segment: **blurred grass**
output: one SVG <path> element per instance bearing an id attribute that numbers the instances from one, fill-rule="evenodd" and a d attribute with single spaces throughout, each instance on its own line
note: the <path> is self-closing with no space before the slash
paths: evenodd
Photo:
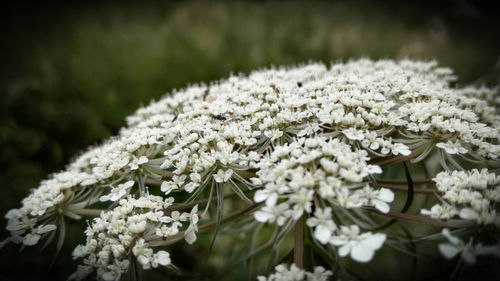
<path id="1" fill-rule="evenodd" d="M 184 2 L 147 1 L 140 4 L 125 2 L 100 3 L 58 2 L 47 4 L 19 1 L 11 4 L 1 12 L 0 81 L 0 214 L 19 206 L 22 198 L 50 173 L 58 171 L 81 150 L 115 133 L 125 124 L 124 118 L 140 105 L 161 97 L 165 92 L 197 82 L 207 82 L 226 77 L 231 73 L 246 72 L 271 65 L 296 64 L 310 60 L 328 63 L 366 56 L 372 58 L 401 58 L 436 59 L 443 65 L 453 67 L 459 76 L 459 83 L 488 83 L 499 81 L 500 43 L 496 10 L 488 8 L 488 2 L 480 4 L 465 1 L 379 2 L 369 1 L 314 2 L 310 1 L 271 2 L 263 1 L 206 2 L 202 1 Z M 48 276 L 54 280 L 61 280 L 75 269 L 67 258 L 71 249 L 69 245 Z M 2 263 L 3 280 L 14 280 L 15 261 Z M 44 262 L 27 260 L 24 266 L 32 266 L 33 281 L 43 269 Z M 0 252 L 3 262 L 8 254 Z M 1 221 L 2 236 L 6 235 Z M 8 253 L 19 255 L 11 248 Z M 75 240 L 80 229 L 75 228 Z"/>

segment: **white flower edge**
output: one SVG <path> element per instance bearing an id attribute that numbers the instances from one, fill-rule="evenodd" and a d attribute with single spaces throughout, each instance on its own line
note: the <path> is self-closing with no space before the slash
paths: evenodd
<path id="1" fill-rule="evenodd" d="M 447 143 L 441 142 L 437 143 L 436 146 L 437 147 L 446 151 L 446 153 L 451 154 L 464 154 L 468 152 L 468 150 L 461 145 L 458 141 L 454 142 L 450 140 L 446 142 Z"/>
<path id="2" fill-rule="evenodd" d="M 445 227 L 442 231 L 442 235 L 449 241 L 438 245 L 439 252 L 447 259 L 452 259 L 460 254 L 461 258 L 468 264 L 474 264 L 477 260 L 477 256 L 482 255 L 482 256 L 493 255 L 500 259 L 500 242 L 496 243 L 498 244 L 484 246 L 481 242 L 473 246 L 473 241 L 472 237 L 466 244 L 463 240 L 453 235 L 452 235 L 450 230 Z"/>
<path id="3" fill-rule="evenodd" d="M 120 199 L 128 193 L 130 189 L 134 184 L 135 182 L 131 180 L 119 185 L 115 188 L 112 188 L 109 194 L 101 196 L 99 199 L 102 202 L 108 201 L 112 201 L 114 202 Z"/>
<path id="4" fill-rule="evenodd" d="M 339 247 L 338 250 L 339 256 L 344 257 L 348 255 L 354 260 L 361 263 L 366 263 L 372 260 L 376 250 L 380 249 L 386 240 L 386 234 L 382 233 L 376 233 L 374 234 L 370 232 L 360 233 L 359 227 L 356 224 L 349 227 L 342 225 L 339 235 L 335 235 L 330 239 L 329 243 Z"/>
<path id="5" fill-rule="evenodd" d="M 286 264 L 280 264 L 275 267 L 274 271 L 268 276 L 258 276 L 256 281 L 325 281 L 329 280 L 329 277 L 333 275 L 332 271 L 328 270 L 321 266 L 316 266 L 313 272 L 309 272 L 303 269 L 298 268 L 295 264 L 291 264 L 289 268 Z"/>

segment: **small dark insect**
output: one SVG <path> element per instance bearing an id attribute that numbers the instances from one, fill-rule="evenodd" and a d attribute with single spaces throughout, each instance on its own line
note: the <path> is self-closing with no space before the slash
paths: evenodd
<path id="1" fill-rule="evenodd" d="M 209 89 L 207 88 L 202 95 L 202 100 L 205 100 L 206 98 L 209 94 Z"/>
<path id="2" fill-rule="evenodd" d="M 227 118 L 221 115 L 213 115 L 213 118 L 217 120 L 223 121 L 227 120 L 225 119 Z"/>
<path id="3" fill-rule="evenodd" d="M 302 87 L 303 83 L 302 85 L 302 82 L 297 82 L 297 86 L 300 87 Z"/>
<path id="4" fill-rule="evenodd" d="M 172 120 L 172 122 L 176 121 L 178 117 L 178 114 L 176 115 L 175 116 Z"/>
<path id="5" fill-rule="evenodd" d="M 280 93 L 278 88 L 273 84 L 269 86 L 275 91 L 276 94 L 277 92 L 279 94 Z"/>

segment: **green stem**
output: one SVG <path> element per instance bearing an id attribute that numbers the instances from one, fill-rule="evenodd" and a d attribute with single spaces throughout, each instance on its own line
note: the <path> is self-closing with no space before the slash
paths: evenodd
<path id="1" fill-rule="evenodd" d="M 88 216 L 100 216 L 100 214 L 105 210 L 97 209 L 77 209 L 75 210 L 69 210 L 72 212 L 79 215 Z"/>
<path id="2" fill-rule="evenodd" d="M 296 222 L 295 227 L 295 233 L 294 254 L 294 262 L 297 267 L 301 269 L 303 268 L 304 264 L 303 265 L 304 248 L 304 244 L 303 223 L 303 216 Z"/>

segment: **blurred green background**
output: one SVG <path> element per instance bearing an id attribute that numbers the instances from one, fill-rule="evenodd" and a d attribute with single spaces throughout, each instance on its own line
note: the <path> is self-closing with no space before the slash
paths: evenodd
<path id="1" fill-rule="evenodd" d="M 125 125 L 124 118 L 138 108 L 174 89 L 184 87 L 190 83 L 206 82 L 272 65 L 291 65 L 312 60 L 326 63 L 362 57 L 437 59 L 441 65 L 453 67 L 460 78 L 457 84 L 476 83 L 497 84 L 500 76 L 500 23 L 498 6 L 492 1 L 346 1 L 328 2 L 306 1 L 191 1 L 87 2 L 61 1 L 46 3 L 30 1 L 17 1 L 3 6 L 0 15 L 0 173 L 0 214 L 19 206 L 20 202 L 37 183 L 51 173 L 58 171 L 83 149 L 117 133 L 120 127 Z M 10 246 L 0 251 L 0 280 L 19 280 L 18 270 L 25 270 L 23 280 L 51 279 L 62 280 L 76 268 L 68 256 L 77 239 L 84 238 L 79 227 L 74 228 L 69 244 L 51 270 L 45 273 L 52 254 L 30 256 L 29 249 L 19 253 L 17 248 Z M 4 219 L 0 224 L 2 238 L 6 236 Z"/>

